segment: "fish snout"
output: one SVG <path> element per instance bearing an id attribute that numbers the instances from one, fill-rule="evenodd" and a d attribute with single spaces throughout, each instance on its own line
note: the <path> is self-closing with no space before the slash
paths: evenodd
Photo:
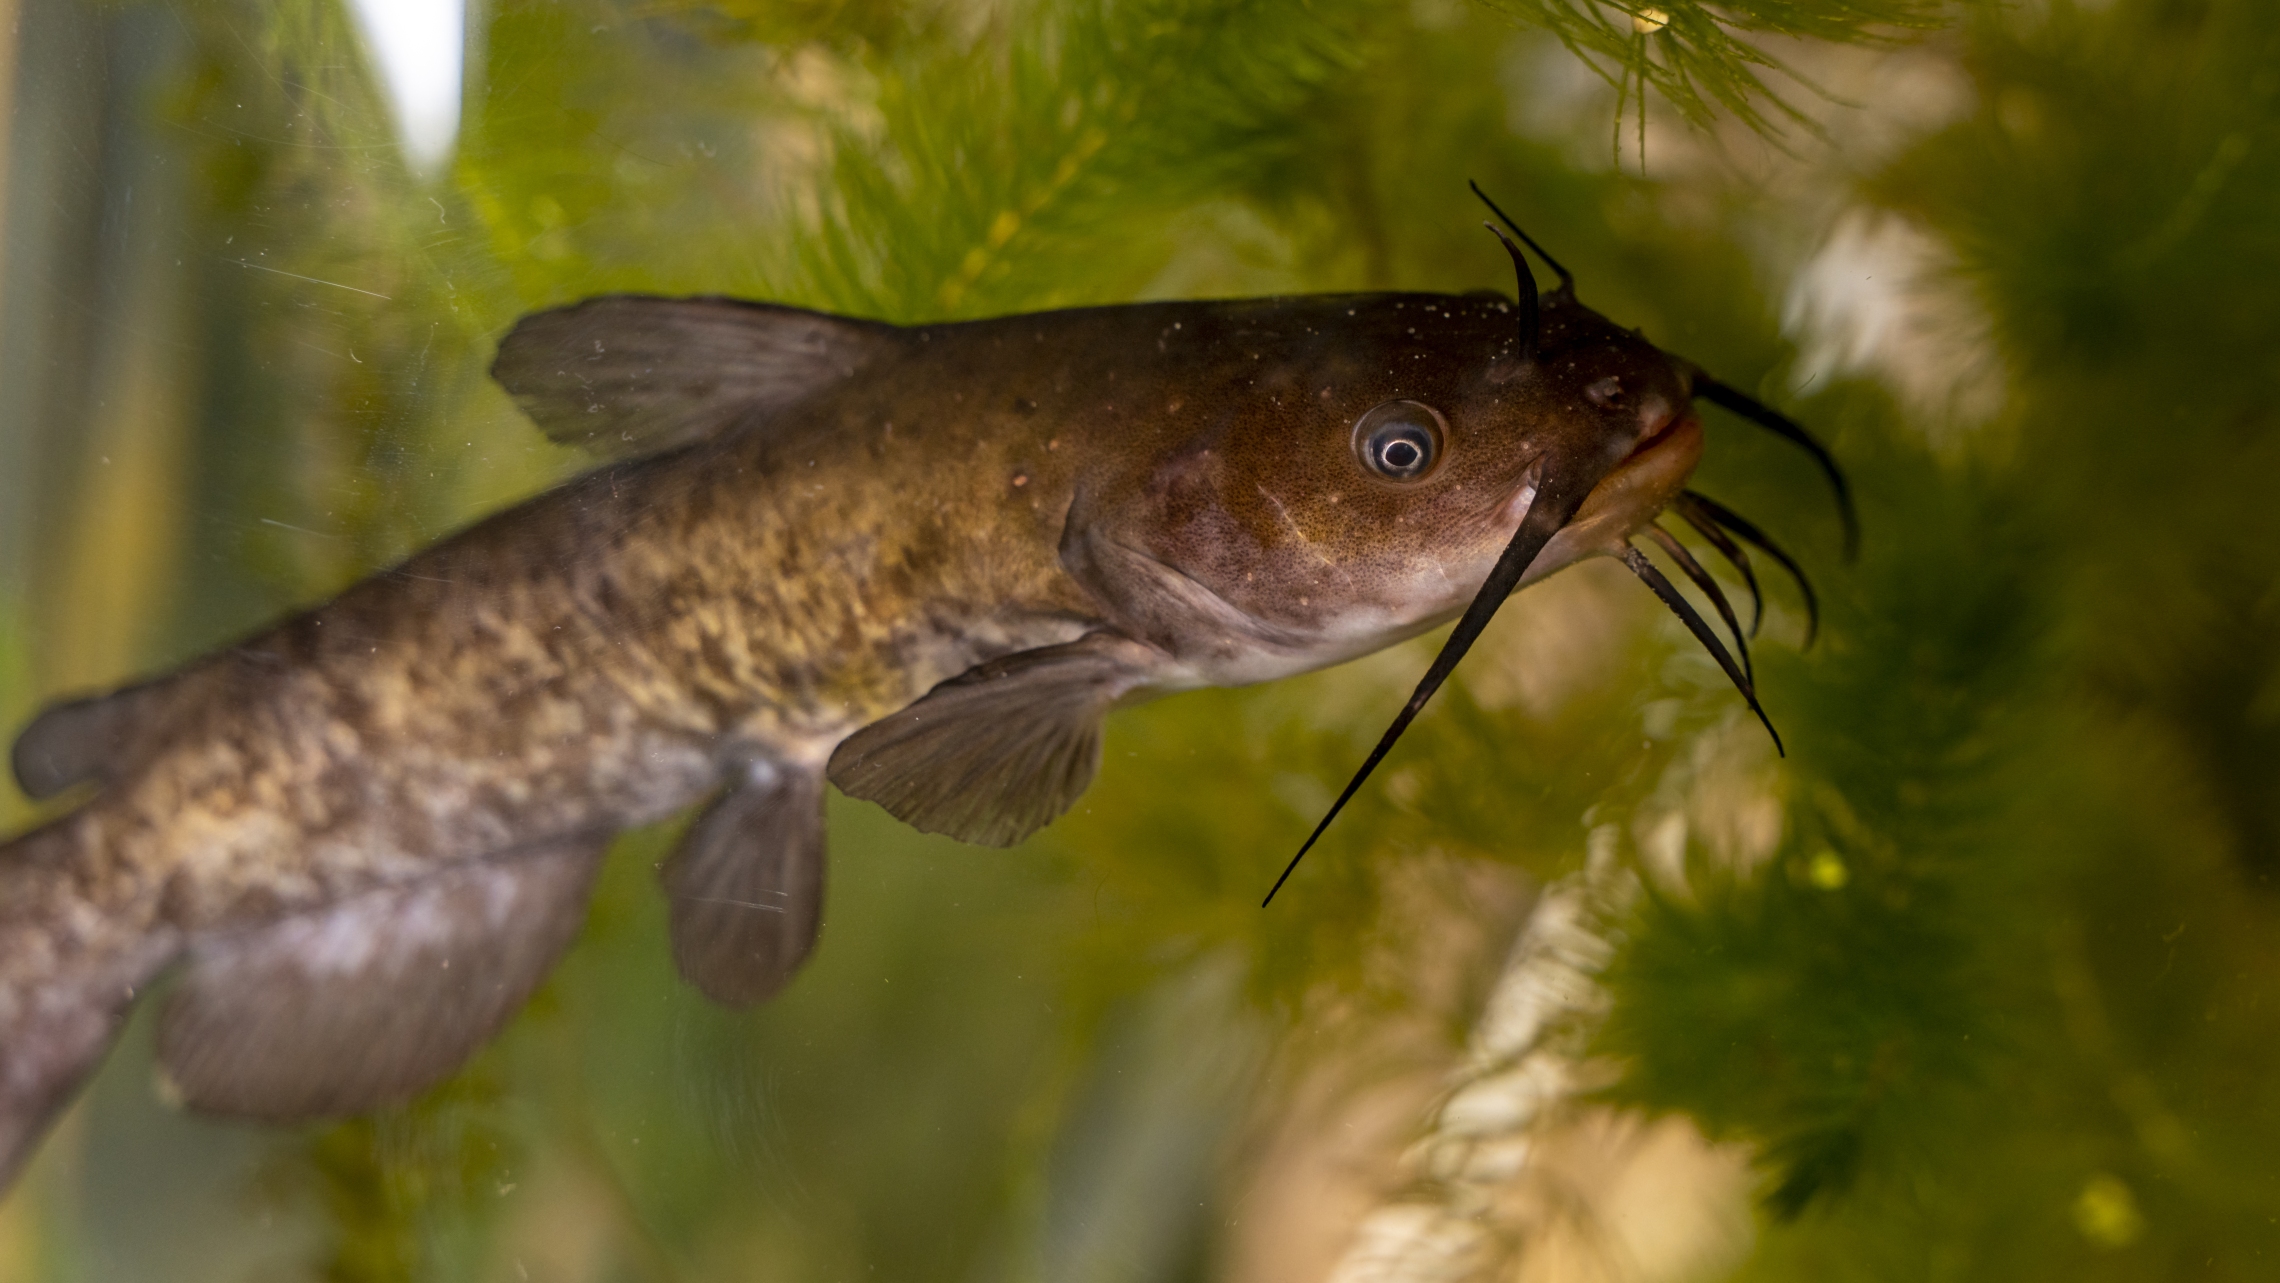
<path id="1" fill-rule="evenodd" d="M 1663 444 L 1663 439 L 1685 420 L 1692 419 L 1699 428 L 1699 419 L 1691 414 L 1690 404 L 1682 411 L 1681 405 L 1659 391 L 1650 391 L 1639 398 L 1634 418 L 1640 430 L 1634 444 L 1621 466 L 1626 466 Z"/>
<path id="2" fill-rule="evenodd" d="M 1682 412 L 1658 396 L 1641 409 L 1642 434 L 1620 464 L 1593 490 L 1578 518 L 1590 514 L 1603 503 L 1616 505 L 1634 518 L 1622 532 L 1626 535 L 1646 525 L 1681 492 L 1700 459 L 1704 443 L 1702 421 L 1689 407 Z"/>
<path id="3" fill-rule="evenodd" d="M 1530 569 L 1526 582 L 1533 582 L 1561 567 L 1594 555 L 1619 554 L 1631 536 L 1648 526 L 1682 492 L 1701 456 L 1703 441 L 1702 419 L 1689 409 L 1677 412 L 1668 400 L 1657 397 L 1639 407 L 1643 432 L 1624 459 L 1592 489 L 1577 512 Z"/>

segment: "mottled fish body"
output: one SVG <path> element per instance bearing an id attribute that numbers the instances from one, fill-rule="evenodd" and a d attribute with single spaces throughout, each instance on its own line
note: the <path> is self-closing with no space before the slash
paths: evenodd
<path id="1" fill-rule="evenodd" d="M 679 969 L 710 996 L 739 1005 L 774 994 L 812 949 L 822 908 L 824 779 L 933 832 L 1007 845 L 1061 814 L 1093 777 L 1101 719 L 1112 706 L 1186 688 L 1267 680 L 1370 652 L 1453 618 L 1537 526 L 1523 583 L 1585 556 L 1614 553 L 1678 495 L 1700 449 L 1693 370 L 1565 297 L 1537 312 L 1531 284 L 1518 305 L 1492 296 L 1368 295 L 1131 305 L 909 329 L 729 299 L 606 298 L 526 319 L 503 343 L 495 373 L 548 434 L 611 457 L 598 469 L 452 537 L 322 606 L 150 683 L 48 710 L 17 741 L 17 778 L 36 797 L 92 785 L 80 808 L 0 848 L 0 1181 L 100 1057 L 138 990 L 179 966 L 158 1026 L 161 1070 L 190 1105 L 255 1118 L 297 1118 L 366 1110 L 437 1082 L 510 1018 L 575 934 L 600 855 L 615 832 L 705 804 L 665 871 Z"/>

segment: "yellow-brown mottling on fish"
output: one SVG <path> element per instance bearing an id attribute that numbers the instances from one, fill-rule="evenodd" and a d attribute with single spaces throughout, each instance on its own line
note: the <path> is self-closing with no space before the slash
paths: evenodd
<path id="1" fill-rule="evenodd" d="M 737 300 L 606 297 L 526 318 L 503 340 L 494 373 L 544 432 L 604 457 L 595 470 L 449 538 L 323 604 L 147 683 L 49 708 L 15 742 L 16 778 L 35 797 L 86 789 L 81 807 L 0 847 L 0 1183 L 101 1057 L 136 993 L 170 965 L 182 972 L 157 1021 L 161 1071 L 190 1108 L 276 1119 L 351 1113 L 407 1097 L 450 1073 L 527 999 L 576 932 L 601 854 L 616 832 L 701 806 L 663 874 L 679 971 L 714 999 L 748 1005 L 781 990 L 815 945 L 824 903 L 824 781 L 925 829 L 980 843 L 1013 844 L 1062 813 L 1092 780 L 1110 708 L 1190 688 L 1260 682 L 1361 656 L 1462 615 L 1454 655 L 1509 592 L 1586 556 L 1638 556 L 1627 541 L 1666 508 L 1749 540 L 1747 523 L 1681 489 L 1702 446 L 1692 398 L 1771 415 L 1558 291 L 1539 298 L 1523 261 L 1521 299 L 1388 294 L 1143 304 L 910 328 Z M 1404 720 L 1455 660 L 1446 649 Z"/>

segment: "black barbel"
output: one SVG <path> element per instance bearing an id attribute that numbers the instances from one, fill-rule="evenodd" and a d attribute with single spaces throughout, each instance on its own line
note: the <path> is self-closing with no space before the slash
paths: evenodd
<path id="1" fill-rule="evenodd" d="M 1658 524 L 1652 524 L 1643 531 L 1652 538 L 1681 570 L 1711 601 L 1732 635 L 1743 671 L 1754 688 L 1754 671 L 1745 635 L 1731 605 L 1717 581 L 1676 538 Z"/>
<path id="2" fill-rule="evenodd" d="M 1691 492 L 1684 492 L 1672 504 L 1672 508 L 1699 534 L 1719 551 L 1742 577 L 1752 596 L 1753 610 L 1750 633 L 1753 638 L 1758 634 L 1762 622 L 1763 595 L 1747 553 L 1734 538 L 1701 508 L 1699 498 Z"/>
<path id="3" fill-rule="evenodd" d="M 1520 525 L 1406 703 L 1353 777 L 1279 876 L 1261 906 L 1268 905 L 1304 857 L 1371 774 L 1481 634 L 1505 599 L 1511 594 L 1544 546 L 1564 527 L 1585 496 L 1539 489 Z"/>
<path id="4" fill-rule="evenodd" d="M 1533 275 L 1520 248 L 1491 222 L 1483 224 L 1507 250 L 1516 270 L 1519 313 L 1518 324 L 1524 361 L 1532 361 L 1538 353 L 1541 326 L 1540 303 Z"/>
<path id="5" fill-rule="evenodd" d="M 1752 684 L 1708 624 L 1685 598 L 1639 549 L 1626 543 L 1621 559 L 1681 620 L 1718 663 L 1768 731 L 1780 755 L 1787 756 L 1780 737 L 1759 702 Z"/>
<path id="6" fill-rule="evenodd" d="M 1752 523 L 1718 502 L 1694 491 L 1685 491 L 1682 498 L 1692 501 L 1706 518 L 1775 559 L 1796 581 L 1809 614 L 1805 645 L 1810 646 L 1817 635 L 1818 623 L 1818 599 L 1810 581 L 1796 561 Z"/>
<path id="7" fill-rule="evenodd" d="M 1494 202 L 1475 181 L 1468 181 L 1471 190 L 1492 212 L 1502 222 L 1545 262 L 1560 280 L 1560 284 L 1553 292 L 1554 297 L 1566 301 L 1575 297 L 1574 277 L 1561 263 L 1550 255 Z"/>
<path id="8" fill-rule="evenodd" d="M 1848 561 L 1857 555 L 1859 540 L 1858 517 L 1846 478 L 1829 450 L 1801 425 L 1744 393 L 1709 376 L 1697 372 L 1692 394 L 1753 422 L 1800 447 L 1813 457 L 1832 487 L 1844 532 L 1845 555 Z"/>

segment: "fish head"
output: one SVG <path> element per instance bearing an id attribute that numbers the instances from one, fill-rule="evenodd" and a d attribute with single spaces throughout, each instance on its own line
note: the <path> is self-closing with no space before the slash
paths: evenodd
<path id="1" fill-rule="evenodd" d="M 1690 367 L 1569 298 L 1549 301 L 1530 332 L 1527 307 L 1496 296 L 1373 295 L 1248 305 L 1251 311 L 1181 328 L 1197 343 L 1217 342 L 1223 358 L 1205 393 L 1218 404 L 1160 442 L 1132 482 L 1113 523 L 1118 544 L 1175 575 L 1197 635 L 1228 639 L 1217 647 L 1188 636 L 1180 650 L 1218 652 L 1203 681 L 1262 680 L 1356 656 L 1429 629 L 1463 611 L 1530 514 L 1557 531 L 1528 570 L 1530 581 L 1588 556 L 1616 551 L 1680 492 L 1701 453 L 1701 427 L 1688 398 Z M 1163 633 L 1178 612 L 1161 605 L 1149 612 Z"/>

